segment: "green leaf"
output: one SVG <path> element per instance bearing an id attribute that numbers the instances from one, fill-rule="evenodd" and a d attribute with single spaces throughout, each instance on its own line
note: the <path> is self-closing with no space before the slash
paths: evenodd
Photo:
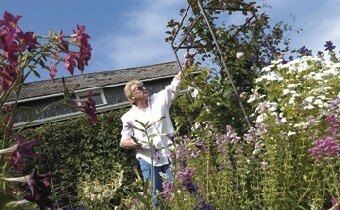
<path id="1" fill-rule="evenodd" d="M 37 71 L 33 69 L 30 70 L 34 73 L 34 75 L 39 78 L 41 77 L 38 71 Z"/>
<path id="2" fill-rule="evenodd" d="M 39 63 L 44 69 L 45 65 L 44 61 L 40 59 L 39 62 Z"/>

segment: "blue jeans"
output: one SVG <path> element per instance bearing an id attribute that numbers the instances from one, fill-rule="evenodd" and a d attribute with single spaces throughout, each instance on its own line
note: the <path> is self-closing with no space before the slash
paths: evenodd
<path id="1" fill-rule="evenodd" d="M 168 164 L 160 166 L 153 166 L 144 160 L 140 158 L 138 158 L 144 181 L 150 180 L 151 181 L 152 179 L 153 187 L 152 185 L 153 198 L 153 202 L 152 202 L 156 207 L 161 204 L 159 200 L 158 200 L 156 195 L 156 191 L 162 192 L 163 188 L 162 183 L 163 185 L 163 180 L 161 176 L 160 177 L 160 173 L 162 173 L 166 174 L 168 180 L 171 182 L 173 181 L 173 176 L 170 168 L 170 164 Z"/>

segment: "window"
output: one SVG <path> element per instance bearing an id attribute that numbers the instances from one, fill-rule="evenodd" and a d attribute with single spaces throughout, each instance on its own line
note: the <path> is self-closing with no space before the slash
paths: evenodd
<path id="1" fill-rule="evenodd" d="M 107 103 L 103 90 L 104 89 L 95 89 L 97 90 L 92 90 L 92 96 L 91 98 L 96 102 L 96 106 L 100 106 L 108 104 Z M 89 91 L 88 89 L 88 91 L 84 91 L 75 93 L 78 100 L 80 99 L 84 99 L 84 98 L 88 97 Z M 78 105 L 83 105 L 83 103 L 82 102 L 78 102 Z"/>

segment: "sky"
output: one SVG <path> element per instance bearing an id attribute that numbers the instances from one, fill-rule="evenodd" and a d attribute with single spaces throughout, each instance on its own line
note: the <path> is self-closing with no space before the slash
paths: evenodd
<path id="1" fill-rule="evenodd" d="M 19 26 L 25 31 L 32 31 L 38 34 L 47 34 L 51 30 L 63 30 L 64 34 L 71 34 L 78 24 L 86 25 L 86 32 L 91 36 L 90 43 L 93 49 L 91 59 L 84 73 L 97 72 L 157 64 L 177 60 L 172 50 L 170 44 L 165 42 L 167 21 L 172 19 L 180 21 L 179 10 L 187 7 L 187 1 L 183 0 L 65 0 L 54 1 L 50 0 L 0 0 L 0 15 L 7 11 L 15 15 L 24 16 L 20 19 Z M 332 40 L 338 52 L 340 48 L 340 0 L 258 0 L 258 4 L 267 3 L 273 7 L 265 10 L 270 16 L 272 24 L 282 20 L 293 26 L 293 30 L 286 35 L 292 40 L 292 47 L 300 47 L 305 46 L 313 51 L 322 50 L 325 41 Z M 28 81 L 46 80 L 50 78 L 48 72 L 43 72 L 40 78 L 30 77 Z M 61 64 L 59 65 L 57 77 L 70 76 Z M 299 29 L 304 29 L 299 33 L 295 33 Z M 183 57 L 179 52 L 179 56 L 182 61 Z M 76 70 L 76 74 L 81 73 Z"/>

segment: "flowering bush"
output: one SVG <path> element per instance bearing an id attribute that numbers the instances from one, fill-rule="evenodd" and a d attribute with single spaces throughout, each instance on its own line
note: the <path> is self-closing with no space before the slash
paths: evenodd
<path id="1" fill-rule="evenodd" d="M 339 199 L 338 182 L 338 175 L 333 172 L 338 170 L 339 164 L 339 115 L 340 107 L 339 100 L 340 64 L 332 50 L 328 59 L 321 57 L 303 56 L 289 62 L 278 60 L 262 70 L 262 76 L 256 80 L 257 87 L 248 101 L 255 104 L 255 125 L 256 139 L 253 139 L 253 144 L 262 145 L 252 152 L 267 166 L 261 174 L 262 178 L 260 183 L 265 193 L 263 199 L 266 206 L 296 208 L 300 206 L 315 209 L 324 208 L 332 196 Z M 293 200 L 297 201 L 289 205 L 285 202 Z M 329 48 L 328 43 L 325 50 Z"/>
<path id="2" fill-rule="evenodd" d="M 199 90 L 196 94 L 193 103 L 189 104 L 186 95 L 179 99 L 179 107 L 183 106 L 182 114 L 175 116 L 177 124 L 183 121 L 183 117 L 194 121 L 195 125 L 186 133 L 187 137 L 178 138 L 173 163 L 174 183 L 170 184 L 165 181 L 163 194 L 165 206 L 174 209 L 261 209 L 265 208 L 274 209 L 325 209 L 337 204 L 339 196 L 339 178 L 337 172 L 339 168 L 339 117 L 340 105 L 339 100 L 340 64 L 332 50 L 329 57 L 300 56 L 296 59 L 288 62 L 282 59 L 276 60 L 259 72 L 260 76 L 255 81 L 256 86 L 248 97 L 244 93 L 244 97 L 253 107 L 254 112 L 250 117 L 255 125 L 246 132 L 238 132 L 228 124 L 222 133 L 216 125 L 220 125 L 220 121 L 214 119 L 219 117 L 202 102 L 210 91 L 211 83 L 200 85 L 206 76 L 205 70 L 194 80 Z M 214 94 L 208 102 L 212 107 Z M 179 129 L 184 127 L 179 124 Z M 206 117 L 213 114 L 211 118 Z"/>
<path id="3" fill-rule="evenodd" d="M 35 140 L 26 140 L 25 136 L 22 131 L 28 124 L 39 116 L 42 112 L 38 112 L 26 125 L 15 131 L 13 129 L 13 119 L 17 114 L 28 110 L 28 107 L 18 107 L 18 101 L 23 85 L 30 74 L 40 77 L 39 71 L 44 70 L 48 70 L 52 79 L 56 78 L 58 64 L 64 61 L 64 67 L 73 75 L 76 66 L 82 73 L 91 57 L 91 46 L 89 43 L 89 35 L 85 33 L 85 26 L 78 24 L 72 35 L 64 35 L 63 31 L 55 32 L 51 31 L 48 36 L 42 36 L 30 31 L 26 32 L 19 27 L 19 21 L 22 16 L 15 16 L 5 10 L 3 17 L 0 21 L 0 125 L 1 143 L 0 154 L 5 156 L 0 161 L 3 170 L 0 173 L 2 189 L 0 189 L 0 200 L 1 205 L 5 205 L 7 201 L 15 200 L 23 196 L 14 188 L 5 183 L 12 178 L 10 177 L 21 173 L 25 159 L 35 157 L 36 153 L 33 150 L 33 146 L 38 142 Z M 50 180 L 45 180 L 46 176 L 38 175 L 35 168 L 27 180 L 26 180 L 30 190 L 28 195 L 23 197 L 28 201 L 37 203 L 42 208 L 51 207 L 52 203 L 48 197 L 51 193 Z M 65 90 L 64 100 L 58 102 L 88 114 L 91 123 L 98 122 L 95 113 L 95 104 L 90 95 L 85 101 L 85 106 L 77 106 L 72 98 L 72 92 L 68 91 L 63 80 Z M 6 202 L 1 201 L 2 198 L 7 198 Z M 9 98 L 16 98 L 10 102 Z M 8 164 L 10 161 L 12 165 Z"/>

